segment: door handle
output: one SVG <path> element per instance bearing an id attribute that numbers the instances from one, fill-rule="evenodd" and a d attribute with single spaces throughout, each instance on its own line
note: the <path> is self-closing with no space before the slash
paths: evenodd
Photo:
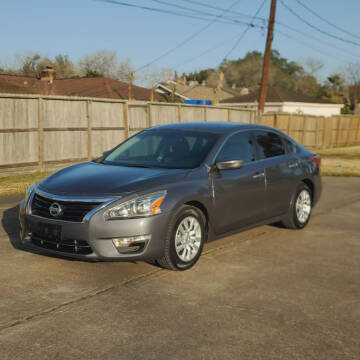
<path id="1" fill-rule="evenodd" d="M 298 163 L 296 162 L 294 163 L 292 163 L 288 164 L 289 169 L 290 168 L 294 168 L 298 166 Z"/>
<path id="2" fill-rule="evenodd" d="M 261 178 L 265 176 L 265 174 L 263 171 L 262 173 L 258 173 L 254 175 L 253 174 L 253 179 L 256 179 Z"/>

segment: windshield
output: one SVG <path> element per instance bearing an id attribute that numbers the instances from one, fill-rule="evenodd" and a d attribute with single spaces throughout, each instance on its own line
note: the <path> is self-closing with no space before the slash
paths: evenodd
<path id="1" fill-rule="evenodd" d="M 108 164 L 113 164 L 125 166 L 144 167 L 173 168 L 193 168 L 197 167 L 202 163 L 219 136 L 213 133 L 190 131 L 149 130 L 140 133 L 120 145 L 104 158 L 103 163 Z"/>

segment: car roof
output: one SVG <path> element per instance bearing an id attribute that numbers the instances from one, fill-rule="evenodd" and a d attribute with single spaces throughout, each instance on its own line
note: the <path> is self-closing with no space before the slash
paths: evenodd
<path id="1" fill-rule="evenodd" d="M 248 129 L 269 129 L 269 127 L 258 125 L 242 123 L 216 122 L 188 122 L 184 123 L 178 123 L 162 125 L 153 127 L 148 130 L 175 130 L 198 131 L 210 132 L 221 133 L 229 133 L 237 130 Z"/>

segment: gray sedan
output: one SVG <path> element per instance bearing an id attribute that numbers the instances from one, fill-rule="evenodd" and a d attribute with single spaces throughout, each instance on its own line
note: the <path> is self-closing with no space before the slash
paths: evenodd
<path id="1" fill-rule="evenodd" d="M 37 248 L 49 253 L 81 259 L 134 261 L 141 260 L 155 260 L 163 267 L 175 270 L 185 270 L 194 265 L 200 257 L 204 243 L 231 233 L 252 227 L 281 221 L 287 228 L 298 229 L 304 228 L 309 221 L 312 208 L 321 196 L 320 158 L 278 130 L 263 126 L 233 123 L 183 123 L 155 127 L 142 131 L 94 161 L 85 162 L 62 169 L 30 187 L 20 207 L 21 238 L 24 245 Z"/>

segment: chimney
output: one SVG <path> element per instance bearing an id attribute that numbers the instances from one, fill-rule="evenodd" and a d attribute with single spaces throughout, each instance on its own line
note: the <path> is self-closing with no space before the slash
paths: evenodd
<path id="1" fill-rule="evenodd" d="M 56 78 L 56 74 L 55 70 L 53 66 L 48 65 L 48 66 L 45 67 L 45 69 L 43 69 L 40 76 L 40 80 L 43 81 L 48 81 L 51 85 L 53 82 Z"/>

